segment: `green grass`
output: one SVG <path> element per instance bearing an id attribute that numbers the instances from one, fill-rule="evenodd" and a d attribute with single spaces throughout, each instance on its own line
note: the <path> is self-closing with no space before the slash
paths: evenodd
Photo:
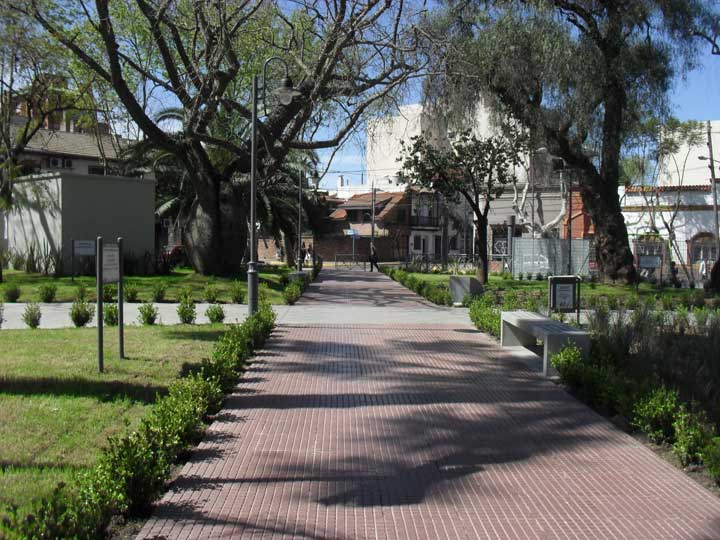
<path id="1" fill-rule="evenodd" d="M 111 330 L 105 334 L 105 374 L 97 371 L 95 329 L 75 329 L 45 330 L 29 333 L 23 330 L 3 330 L 0 352 L 0 504 L 14 504 L 22 507 L 48 494 L 59 481 L 67 482 L 93 465 L 108 437 L 121 431 L 126 424 L 133 425 L 146 413 L 158 393 L 163 393 L 170 382 L 208 356 L 214 342 L 226 328 L 221 325 L 207 326 L 137 327 L 126 328 L 126 360 L 117 358 L 117 333 Z"/>
<path id="2" fill-rule="evenodd" d="M 583 283 L 581 287 L 581 297 L 585 298 L 594 297 L 624 297 L 630 294 L 636 294 L 636 286 L 623 284 L 597 283 Z M 539 291 L 547 295 L 548 285 L 546 278 L 541 281 L 534 280 L 526 280 L 504 279 L 498 275 L 490 275 L 487 290 L 497 290 L 510 289 L 518 291 Z M 641 283 L 637 294 L 641 298 L 660 296 L 669 296 L 679 299 L 684 297 L 693 292 L 686 289 L 676 289 L 672 287 L 665 287 L 660 289 L 648 283 Z M 449 282 L 449 274 L 444 274 L 411 273 L 417 278 L 435 284 Z"/>
<path id="3" fill-rule="evenodd" d="M 165 302 L 177 302 L 181 292 L 188 287 L 193 291 L 194 301 L 203 301 L 203 291 L 208 284 L 214 285 L 219 290 L 219 301 L 225 303 L 231 302 L 230 289 L 234 278 L 204 276 L 188 268 L 179 268 L 165 276 L 130 276 L 125 278 L 125 285 L 132 285 L 138 289 L 138 301 L 152 301 L 152 290 L 154 285 L 161 282 L 166 284 Z M 5 284 L 16 284 L 21 290 L 20 302 L 39 302 L 40 298 L 38 290 L 41 284 L 52 283 L 58 287 L 55 302 L 70 302 L 75 300 L 78 285 L 82 284 L 86 287 L 89 300 L 95 300 L 95 276 L 78 276 L 73 280 L 69 277 L 56 278 L 39 274 L 30 274 L 20 271 L 4 270 Z M 288 267 L 268 267 L 259 272 L 259 282 L 267 284 L 269 300 L 274 304 L 282 304 L 283 277 L 289 273 Z M 242 279 L 241 284 L 247 297 L 247 281 Z M 1 291 L 4 284 L 0 284 Z"/>

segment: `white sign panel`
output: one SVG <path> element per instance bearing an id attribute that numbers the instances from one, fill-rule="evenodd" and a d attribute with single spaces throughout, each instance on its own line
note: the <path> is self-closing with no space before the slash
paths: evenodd
<path id="1" fill-rule="evenodd" d="M 74 240 L 74 255 L 79 256 L 94 256 L 96 253 L 96 240 Z"/>
<path id="2" fill-rule="evenodd" d="M 555 286 L 555 309 L 566 309 L 571 310 L 575 308 L 575 284 L 569 283 L 557 283 Z"/>
<path id="3" fill-rule="evenodd" d="M 109 244 L 104 246 L 103 245 L 102 267 L 103 279 L 103 283 L 113 283 L 119 281 L 119 269 L 120 263 L 119 248 L 117 244 Z"/>

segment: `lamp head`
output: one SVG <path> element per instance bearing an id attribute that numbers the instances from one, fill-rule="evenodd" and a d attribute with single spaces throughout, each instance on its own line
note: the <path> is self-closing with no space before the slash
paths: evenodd
<path id="1" fill-rule="evenodd" d="M 698 156 L 698 159 L 702 161 L 705 161 L 709 159 L 705 156 Z"/>
<path id="2" fill-rule="evenodd" d="M 289 76 L 283 78 L 280 83 L 280 86 L 273 93 L 278 99 L 282 105 L 286 106 L 290 105 L 295 97 L 301 95 L 301 92 L 293 88 L 293 82 Z"/>

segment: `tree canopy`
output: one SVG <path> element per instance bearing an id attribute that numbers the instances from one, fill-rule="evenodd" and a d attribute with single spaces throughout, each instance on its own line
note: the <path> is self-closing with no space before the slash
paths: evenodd
<path id="1" fill-rule="evenodd" d="M 706 45 L 702 36 L 715 36 L 720 15 L 715 7 L 704 1 L 669 2 L 662 0 L 619 2 L 612 0 L 527 0 L 519 1 L 452 3 L 426 27 L 435 74 L 426 85 L 426 99 L 448 110 L 451 118 L 462 118 L 482 97 L 516 118 L 531 131 L 532 147 L 547 146 L 552 154 L 562 157 L 569 166 L 583 172 L 580 187 L 585 207 L 594 221 L 598 268 L 607 277 L 634 280 L 635 272 L 617 192 L 623 148 L 628 136 L 649 114 L 662 117 L 668 113 L 667 95 L 674 79 L 695 65 L 699 48 Z"/>

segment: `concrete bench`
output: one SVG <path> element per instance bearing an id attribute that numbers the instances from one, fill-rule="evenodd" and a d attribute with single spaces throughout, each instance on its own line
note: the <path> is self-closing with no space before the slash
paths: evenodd
<path id="1" fill-rule="evenodd" d="M 501 313 L 501 346 L 518 346 L 531 347 L 535 345 L 537 339 L 543 340 L 543 375 L 548 376 L 552 367 L 550 361 L 551 357 L 562 349 L 569 341 L 577 346 L 585 358 L 589 356 L 590 346 L 590 338 L 588 333 L 536 313 L 525 311 L 510 311 Z"/>

